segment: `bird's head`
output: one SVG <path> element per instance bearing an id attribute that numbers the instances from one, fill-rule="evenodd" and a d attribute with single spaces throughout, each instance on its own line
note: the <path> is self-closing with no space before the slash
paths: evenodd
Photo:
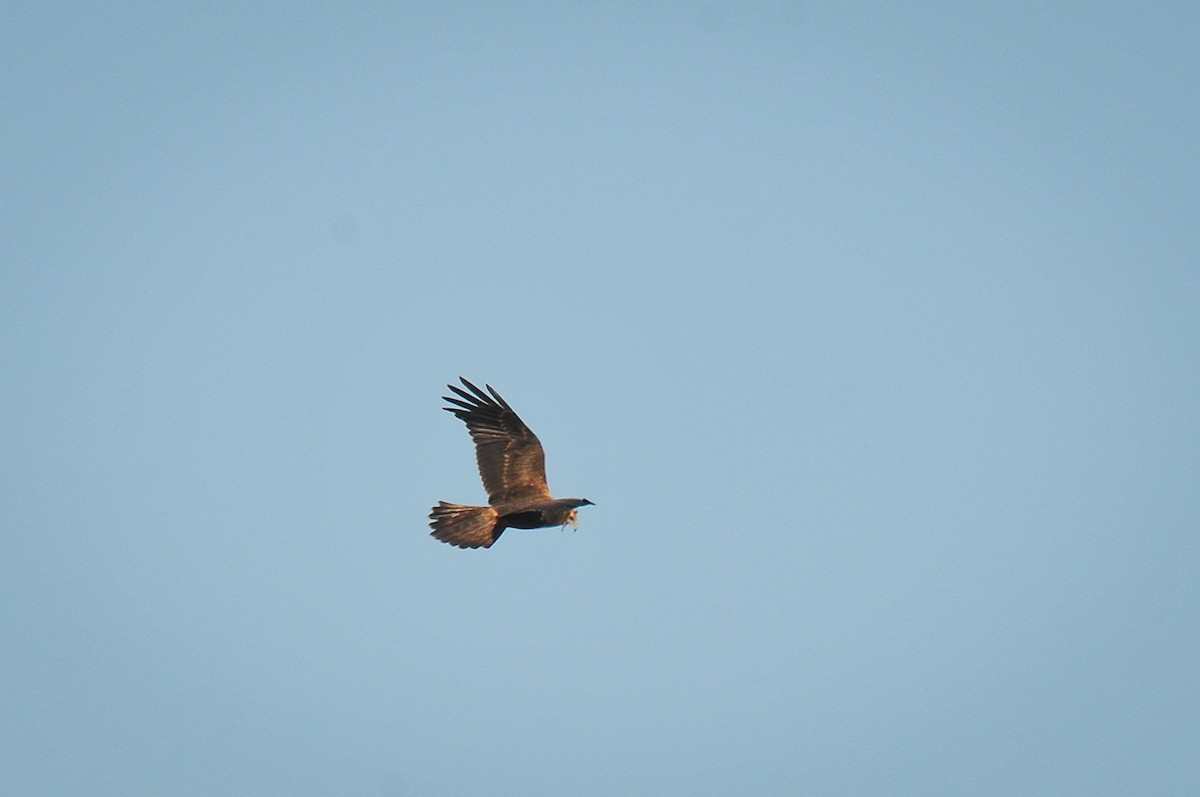
<path id="1" fill-rule="evenodd" d="M 576 508 L 572 508 L 567 514 L 564 526 L 568 523 L 572 526 L 573 530 L 577 530 L 578 526 L 578 513 Z M 579 507 L 587 505 L 595 505 L 590 500 L 584 499 L 573 499 L 574 506 Z"/>

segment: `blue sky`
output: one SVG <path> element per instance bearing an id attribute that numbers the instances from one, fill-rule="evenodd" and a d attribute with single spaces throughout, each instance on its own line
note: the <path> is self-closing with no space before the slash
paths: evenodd
<path id="1" fill-rule="evenodd" d="M 0 632 L 0 793 L 133 795 L 1186 794 L 1200 789 L 1200 584 L 1200 138 L 1200 13 L 1186 4 L 853 5 L 721 4 L 207 4 L 9 4 L 0 15 L 0 229 L 5 257 L 0 277 Z M 510 532 L 489 551 L 460 551 L 430 539 L 425 515 L 434 501 L 482 502 L 469 439 L 438 399 L 458 374 L 496 386 L 544 441 L 554 493 L 590 497 L 579 532 Z"/>

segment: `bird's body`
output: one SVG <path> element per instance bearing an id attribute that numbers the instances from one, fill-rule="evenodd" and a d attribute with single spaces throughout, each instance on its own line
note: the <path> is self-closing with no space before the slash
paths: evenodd
<path id="1" fill-rule="evenodd" d="M 443 397 L 454 406 L 444 408 L 464 421 L 475 443 L 478 468 L 488 496 L 489 506 L 470 506 L 440 502 L 430 512 L 432 536 L 444 542 L 464 548 L 490 547 L 506 528 L 531 529 L 568 525 L 577 526 L 577 507 L 593 504 L 590 500 L 575 498 L 555 499 L 550 495 L 545 476 L 544 452 L 538 439 L 497 392 L 488 384 L 486 393 L 464 378 L 459 377 L 467 391 L 452 385 L 447 386 L 457 397 Z"/>

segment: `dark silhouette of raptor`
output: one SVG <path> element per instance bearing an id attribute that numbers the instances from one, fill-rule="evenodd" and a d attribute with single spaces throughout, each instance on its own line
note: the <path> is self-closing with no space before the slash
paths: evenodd
<path id="1" fill-rule="evenodd" d="M 488 506 L 466 506 L 439 501 L 430 512 L 432 536 L 444 542 L 463 548 L 490 547 L 506 528 L 532 529 L 567 525 L 578 526 L 577 507 L 593 504 L 588 499 L 574 498 L 555 499 L 550 494 L 545 475 L 544 452 L 539 440 L 498 393 L 488 384 L 486 393 L 464 378 L 459 378 L 466 390 L 452 385 L 447 386 L 457 397 L 442 397 L 453 406 L 443 408 L 464 421 L 475 444 L 478 468 L 488 496 Z"/>

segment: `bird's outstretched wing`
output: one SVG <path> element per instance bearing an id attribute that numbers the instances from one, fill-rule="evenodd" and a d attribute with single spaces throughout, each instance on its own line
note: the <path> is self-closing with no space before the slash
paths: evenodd
<path id="1" fill-rule="evenodd" d="M 460 375 L 460 380 L 467 390 L 447 385 L 457 397 L 442 397 L 453 406 L 443 408 L 464 421 L 475 444 L 478 468 L 491 506 L 519 498 L 529 499 L 538 498 L 551 499 L 545 475 L 544 451 L 538 439 L 506 402 L 489 384 L 486 393 Z"/>

